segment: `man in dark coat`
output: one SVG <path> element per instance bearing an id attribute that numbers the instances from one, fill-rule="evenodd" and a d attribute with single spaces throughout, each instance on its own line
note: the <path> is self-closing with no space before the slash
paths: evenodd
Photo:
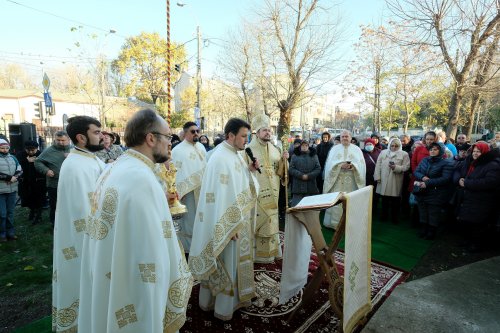
<path id="1" fill-rule="evenodd" d="M 330 150 L 333 146 L 333 142 L 331 140 L 331 136 L 329 132 L 323 132 L 321 138 L 321 142 L 316 148 L 317 155 L 320 165 L 321 169 L 321 173 L 316 179 L 317 186 L 320 191 L 322 191 L 324 179 L 323 174 L 325 164 L 328 154 Z"/>
<path id="2" fill-rule="evenodd" d="M 21 206 L 30 208 L 29 219 L 34 224 L 40 223 L 42 220 L 41 215 L 46 196 L 46 184 L 45 175 L 38 173 L 35 168 L 34 162 L 41 153 L 38 149 L 39 146 L 37 141 L 25 141 L 25 150 L 18 152 L 17 156 L 16 156 L 23 170 L 23 175 L 19 180 L 19 194 L 21 198 Z"/>

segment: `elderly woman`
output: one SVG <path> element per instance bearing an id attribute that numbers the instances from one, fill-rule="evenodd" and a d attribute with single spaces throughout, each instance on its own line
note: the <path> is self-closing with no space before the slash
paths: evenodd
<path id="1" fill-rule="evenodd" d="M 453 164 L 447 159 L 443 159 L 444 150 L 444 146 L 434 142 L 429 145 L 429 156 L 424 158 L 419 164 L 414 173 L 415 179 L 413 192 L 416 196 L 419 210 L 420 222 L 421 228 L 420 237 L 429 240 L 434 239 L 444 209 L 449 200 L 453 169 Z"/>
<path id="2" fill-rule="evenodd" d="M 303 197 L 310 195 L 314 195 L 319 193 L 316 183 L 316 178 L 321 174 L 321 168 L 315 148 L 309 147 L 308 141 L 303 140 L 300 145 L 294 149 L 294 153 L 291 158 L 291 162 L 289 168 L 289 175 L 293 179 L 291 192 L 292 194 L 291 206 L 297 205 Z"/>
<path id="3" fill-rule="evenodd" d="M 382 197 L 382 219 L 387 219 L 388 212 L 391 211 L 391 221 L 395 224 L 399 223 L 399 216 L 400 200 L 402 192 L 403 180 L 404 174 L 410 167 L 410 161 L 408 153 L 402 150 L 402 146 L 401 141 L 397 138 L 392 138 L 389 143 L 389 149 L 383 150 L 378 157 L 374 174 L 374 179 L 377 183 L 376 193 Z"/>
<path id="4" fill-rule="evenodd" d="M 470 251 L 474 252 L 480 249 L 482 244 L 481 240 L 485 235 L 488 225 L 494 223 L 498 217 L 499 208 L 496 206 L 500 193 L 500 151 L 497 149 L 491 149 L 487 143 L 483 142 L 478 142 L 472 146 L 472 154 L 463 161 L 458 164 L 454 172 L 453 179 L 453 183 L 458 186 L 456 195 L 459 196 L 458 202 L 457 217 L 458 221 L 463 223 L 463 227 L 467 228 L 467 234 L 470 237 L 468 246 Z"/>
<path id="5" fill-rule="evenodd" d="M 101 159 L 105 163 L 111 163 L 115 161 L 123 152 L 123 151 L 118 145 L 114 145 L 115 138 L 112 133 L 103 131 L 103 142 L 104 148 L 101 150 L 95 153 L 97 157 Z"/>

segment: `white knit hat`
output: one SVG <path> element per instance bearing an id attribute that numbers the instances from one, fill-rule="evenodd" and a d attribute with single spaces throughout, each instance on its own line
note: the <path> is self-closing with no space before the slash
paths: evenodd
<path id="1" fill-rule="evenodd" d="M 4 139 L 0 139 L 0 146 L 10 146 L 9 142 L 8 142 Z"/>

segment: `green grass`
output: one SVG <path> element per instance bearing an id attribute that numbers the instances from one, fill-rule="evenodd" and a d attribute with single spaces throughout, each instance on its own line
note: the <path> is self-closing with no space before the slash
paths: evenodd
<path id="1" fill-rule="evenodd" d="M 48 210 L 43 210 L 43 223 L 32 226 L 28 219 L 28 209 L 17 206 L 15 211 L 14 224 L 18 240 L 0 243 L 0 301 L 4 307 L 15 313 L 27 313 L 40 316 L 40 307 L 40 303 L 45 305 L 46 312 L 50 312 L 52 265 L 53 229 L 48 217 Z M 0 321 L 3 327 L 7 326 L 3 323 L 8 318 L 1 316 Z M 34 316 L 33 320 L 38 319 Z"/>

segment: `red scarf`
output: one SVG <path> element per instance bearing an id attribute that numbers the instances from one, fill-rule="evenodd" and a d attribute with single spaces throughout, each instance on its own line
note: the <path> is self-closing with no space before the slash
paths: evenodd
<path id="1" fill-rule="evenodd" d="M 480 156 L 490 151 L 490 147 L 487 143 L 483 142 L 477 142 L 472 146 L 471 151 L 473 151 L 475 147 L 481 151 L 481 155 L 476 159 L 473 159 L 469 166 L 468 170 L 467 171 L 467 176 L 471 174 L 474 170 L 478 160 Z"/>

